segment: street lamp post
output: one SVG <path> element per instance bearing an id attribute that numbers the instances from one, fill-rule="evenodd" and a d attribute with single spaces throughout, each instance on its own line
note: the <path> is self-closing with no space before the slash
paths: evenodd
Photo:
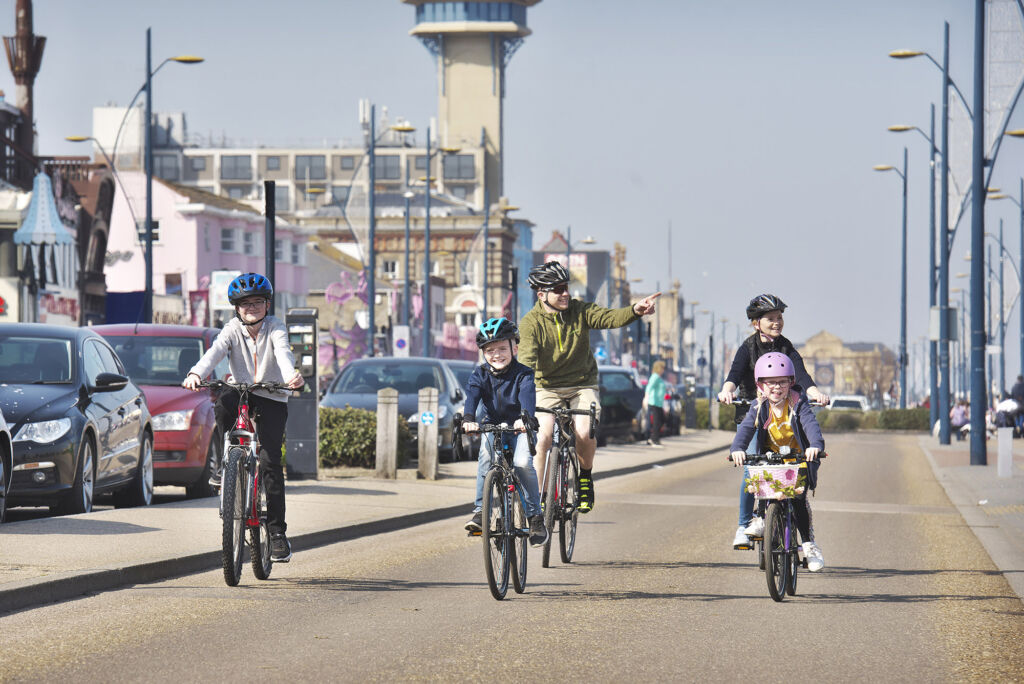
<path id="1" fill-rule="evenodd" d="M 375 264 L 376 256 L 375 243 L 376 221 L 375 198 L 375 155 L 376 133 L 375 105 L 370 104 L 370 112 L 368 146 L 368 254 L 367 293 L 368 316 L 367 341 L 368 356 L 375 356 L 376 339 L 375 298 Z"/>
<path id="2" fill-rule="evenodd" d="M 929 142 L 929 260 L 928 277 L 929 311 L 934 310 L 936 305 L 937 284 L 936 247 L 937 240 L 936 229 L 936 191 L 935 162 L 938 151 L 935 142 L 935 104 L 930 104 L 930 133 L 926 134 L 916 126 L 898 125 L 889 127 L 888 131 L 901 132 L 916 130 Z M 939 391 L 938 374 L 938 340 L 930 339 L 928 345 L 929 389 L 929 425 L 934 426 L 939 419 L 938 398 Z"/>
<path id="3" fill-rule="evenodd" d="M 713 426 L 711 418 L 712 412 L 712 407 L 715 397 L 714 388 L 715 384 L 714 369 L 714 330 L 715 320 L 713 311 L 704 309 L 701 313 L 710 314 L 710 322 L 708 342 L 708 388 L 709 392 L 708 399 L 708 431 L 712 430 Z"/>
<path id="4" fill-rule="evenodd" d="M 899 351 L 900 375 L 900 409 L 906 409 L 906 377 L 907 355 L 906 339 L 907 329 L 907 315 L 906 311 L 907 299 L 907 190 L 908 152 L 905 146 L 903 157 L 903 172 L 890 165 L 877 165 L 873 168 L 877 171 L 895 171 L 902 179 L 902 189 L 901 272 L 900 344 Z"/>
<path id="5" fill-rule="evenodd" d="M 410 191 L 406 191 L 403 195 L 405 202 L 405 229 L 404 236 L 405 240 L 404 265 L 403 308 L 403 322 L 405 326 L 410 326 L 410 249 L 409 245 L 410 239 L 410 203 L 415 194 Z"/>
<path id="6" fill-rule="evenodd" d="M 982 288 L 984 269 L 983 257 L 985 182 L 984 175 L 984 94 L 986 84 L 984 78 L 984 59 L 985 0 L 975 0 L 974 81 L 972 172 L 972 196 L 971 250 L 977 257 L 971 264 L 971 407 L 970 461 L 971 465 L 983 465 L 987 464 L 985 413 L 982 407 L 987 405 L 984 373 L 985 335 L 982 318 L 983 296 Z"/>
<path id="7" fill-rule="evenodd" d="M 426 128 L 426 182 L 424 195 L 425 199 L 424 250 L 424 280 L 423 303 L 424 326 L 423 331 L 423 357 L 432 357 L 431 300 L 430 267 L 430 222 L 431 172 L 431 130 L 429 124 Z"/>
<path id="8" fill-rule="evenodd" d="M 145 253 L 145 288 L 143 310 L 143 322 L 153 323 L 153 227 L 152 204 L 153 160 L 152 129 L 152 78 L 156 71 L 151 69 L 151 28 L 146 29 L 146 69 L 145 90 L 146 94 L 144 142 L 145 186 L 146 190 L 145 213 L 146 246 Z M 202 62 L 202 58 L 187 56 L 166 59 L 157 69 L 168 61 L 174 61 L 188 64 Z"/>
<path id="9" fill-rule="evenodd" d="M 1022 298 L 1022 306 L 1019 318 L 1020 322 L 1019 334 L 1020 369 L 1019 374 L 1024 375 L 1024 177 L 1019 180 L 1019 194 L 1017 199 L 1002 193 L 989 194 L 987 199 L 994 200 L 1007 199 L 1014 203 L 1019 211 L 1020 249 L 1018 262 L 1020 266 L 1017 270 L 1019 292 L 1018 297 Z M 1009 252 L 1001 246 L 1001 254 L 1009 256 Z M 1024 131 L 1010 131 L 1010 135 L 1019 133 L 1024 135 Z"/>

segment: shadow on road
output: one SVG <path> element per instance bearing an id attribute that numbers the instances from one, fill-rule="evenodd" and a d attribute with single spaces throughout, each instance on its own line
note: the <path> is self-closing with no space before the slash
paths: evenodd
<path id="1" fill-rule="evenodd" d="M 31 535 L 54 534 L 89 535 L 115 535 L 138 534 L 157 530 L 157 528 L 116 521 L 81 518 L 58 518 L 53 520 L 54 524 L 34 525 L 4 524 L 3 529 L 3 535 L 15 535 L 20 534 Z"/>
<path id="2" fill-rule="evenodd" d="M 286 489 L 286 494 L 324 494 L 328 495 L 341 494 L 351 494 L 375 496 L 396 495 L 399 493 L 393 491 L 341 487 L 320 485 L 316 484 L 289 484 Z"/>

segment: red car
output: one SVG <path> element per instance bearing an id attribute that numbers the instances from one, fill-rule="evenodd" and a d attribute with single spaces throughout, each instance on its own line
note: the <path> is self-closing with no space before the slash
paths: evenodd
<path id="1" fill-rule="evenodd" d="M 154 433 L 154 485 L 185 486 L 190 497 L 212 496 L 216 493 L 208 484 L 211 470 L 219 460 L 223 447 L 214 416 L 214 402 L 208 390 L 192 392 L 180 386 L 188 371 L 210 347 L 221 330 L 214 328 L 153 324 L 111 324 L 92 327 L 113 347 L 133 382 L 142 389 L 151 413 Z M 228 373 L 226 357 L 213 372 L 215 377 L 222 378 Z"/>

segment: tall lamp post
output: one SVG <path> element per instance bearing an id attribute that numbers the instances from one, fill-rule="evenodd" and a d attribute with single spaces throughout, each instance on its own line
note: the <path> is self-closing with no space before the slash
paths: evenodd
<path id="1" fill-rule="evenodd" d="M 402 194 L 405 202 L 404 251 L 404 267 L 403 271 L 404 275 L 403 298 L 403 323 L 406 327 L 410 325 L 410 283 L 411 279 L 410 264 L 410 206 L 411 200 L 414 196 L 413 192 L 407 190 Z"/>
<path id="2" fill-rule="evenodd" d="M 1020 250 L 1017 270 L 1019 291 L 1018 298 L 1024 298 L 1024 177 L 1019 180 L 1019 193 L 1017 198 L 1001 193 L 990 194 L 987 199 L 996 200 L 1008 199 L 1019 208 Z M 1020 365 L 1019 375 L 1024 375 L 1024 302 L 1023 300 L 1020 315 L 1019 341 Z M 1008 132 L 1008 134 L 1018 134 L 1024 137 L 1024 130 Z"/>
<path id="3" fill-rule="evenodd" d="M 873 168 L 877 171 L 894 171 L 899 175 L 902 181 L 902 224 L 901 241 L 902 247 L 901 272 L 900 345 L 899 349 L 900 369 L 900 409 L 906 409 L 906 390 L 907 342 L 906 338 L 907 330 L 907 315 L 906 311 L 907 299 L 907 175 L 908 153 L 905 146 L 903 157 L 903 170 L 901 171 L 890 165 L 877 165 Z"/>
<path id="4" fill-rule="evenodd" d="M 143 320 L 146 323 L 153 323 L 153 231 L 152 208 L 153 157 L 152 128 L 152 78 L 156 71 L 169 61 L 190 64 L 202 62 L 203 58 L 192 56 L 182 56 L 165 59 L 155 70 L 151 69 L 151 28 L 146 29 L 146 75 L 145 88 L 146 94 L 144 142 L 146 202 L 145 207 L 146 248 L 145 253 L 145 286 Z"/>
<path id="5" fill-rule="evenodd" d="M 935 104 L 930 105 L 930 134 L 925 134 L 918 126 L 902 125 L 888 126 L 889 131 L 898 133 L 915 130 L 929 142 L 929 264 L 928 277 L 929 311 L 933 311 L 936 306 L 937 284 L 936 245 L 937 241 L 936 228 L 936 180 L 935 163 L 938 152 L 935 142 Z M 938 420 L 938 339 L 932 339 L 928 341 L 929 411 L 930 416 L 929 425 L 934 426 Z"/>
<path id="6" fill-rule="evenodd" d="M 950 445 L 949 400 L 949 337 L 948 333 L 949 309 L 949 190 L 948 186 L 949 174 L 949 91 L 952 87 L 966 106 L 966 100 L 949 75 L 949 22 L 944 23 L 943 59 L 941 64 L 925 51 L 899 50 L 888 53 L 891 58 L 902 59 L 924 56 L 942 72 L 942 101 L 940 157 L 941 161 L 939 211 L 939 281 L 938 285 L 939 303 L 939 345 L 938 416 L 940 427 L 940 444 Z"/>
<path id="7" fill-rule="evenodd" d="M 710 314 L 710 322 L 708 342 L 708 367 L 709 371 L 708 380 L 708 431 L 713 430 L 713 426 L 711 418 L 712 412 L 712 405 L 716 396 L 714 390 L 715 383 L 714 370 L 714 330 L 715 320 L 713 311 L 705 309 L 700 311 L 701 314 Z"/>

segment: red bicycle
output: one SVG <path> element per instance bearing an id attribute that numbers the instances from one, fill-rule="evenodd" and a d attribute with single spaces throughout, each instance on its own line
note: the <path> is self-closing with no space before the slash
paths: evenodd
<path id="1" fill-rule="evenodd" d="M 215 391 L 228 390 L 239 392 L 238 414 L 234 427 L 225 437 L 224 462 L 220 500 L 220 516 L 222 520 L 222 565 L 227 586 L 236 586 L 241 578 L 246 531 L 249 535 L 250 560 L 254 575 L 260 580 L 268 580 L 272 567 L 270 537 L 267 525 L 267 494 L 259 463 L 260 443 L 256 424 L 249 408 L 249 394 L 256 390 L 275 391 L 288 390 L 287 384 L 267 382 L 247 384 L 232 384 L 219 380 L 199 383 L 201 387 L 208 387 Z"/>

